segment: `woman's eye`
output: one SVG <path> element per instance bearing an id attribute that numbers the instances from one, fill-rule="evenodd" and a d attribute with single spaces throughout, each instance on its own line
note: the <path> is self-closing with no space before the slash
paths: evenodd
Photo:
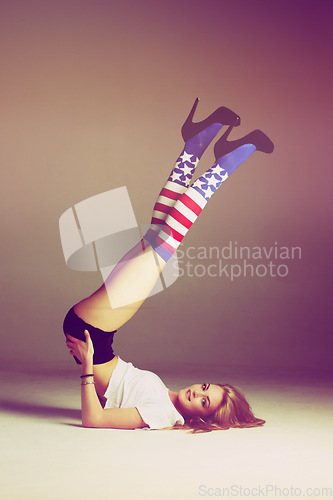
<path id="1" fill-rule="evenodd" d="M 206 390 L 207 386 L 207 385 L 205 382 L 202 386 L 202 389 L 205 390 Z"/>
<path id="2" fill-rule="evenodd" d="M 206 405 L 206 401 L 203 397 L 202 402 L 202 406 L 205 407 Z"/>

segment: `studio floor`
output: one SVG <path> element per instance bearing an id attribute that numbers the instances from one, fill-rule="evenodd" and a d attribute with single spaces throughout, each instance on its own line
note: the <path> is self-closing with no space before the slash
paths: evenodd
<path id="1" fill-rule="evenodd" d="M 250 429 L 235 429 L 193 436 L 183 431 L 166 431 L 94 429 L 85 429 L 80 426 L 80 391 L 77 371 L 61 370 L 43 373 L 24 371 L 18 373 L 7 370 L 1 377 L 1 476 L 0 497 L 5 500 L 130 499 L 188 499 L 224 497 L 278 497 L 309 496 L 320 498 L 332 497 L 332 452 L 333 402 L 331 384 L 327 379 L 307 382 L 268 377 L 260 381 L 244 376 L 235 381 L 244 391 L 256 415 L 267 420 L 265 427 Z M 170 389 L 178 389 L 196 381 L 189 375 L 175 378 L 165 374 L 163 378 Z"/>

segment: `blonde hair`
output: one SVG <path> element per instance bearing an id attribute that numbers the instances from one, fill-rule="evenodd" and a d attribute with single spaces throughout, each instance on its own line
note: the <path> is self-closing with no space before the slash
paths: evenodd
<path id="1" fill-rule="evenodd" d="M 255 417 L 250 406 L 242 392 L 239 388 L 226 384 L 215 384 L 224 389 L 222 401 L 219 407 L 210 417 L 205 420 L 200 417 L 192 417 L 186 420 L 184 425 L 176 424 L 172 429 L 188 429 L 192 431 L 192 433 L 201 433 L 210 432 L 214 430 L 226 430 L 230 428 L 248 428 L 261 426 L 265 424 L 265 420 L 260 419 Z"/>

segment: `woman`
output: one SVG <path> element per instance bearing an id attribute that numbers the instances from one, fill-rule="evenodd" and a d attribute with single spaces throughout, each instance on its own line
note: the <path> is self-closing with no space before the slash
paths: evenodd
<path id="1" fill-rule="evenodd" d="M 241 163 L 257 150 L 269 153 L 273 151 L 274 145 L 263 132 L 257 130 L 236 141 L 226 141 L 231 129 L 240 124 L 240 117 L 225 107 L 219 108 L 204 121 L 197 123 L 192 121 L 198 102 L 197 98 L 181 130 L 185 146 L 155 204 L 150 228 L 141 241 L 122 258 L 99 289 L 90 296 L 77 303 L 67 314 L 63 324 L 67 347 L 81 368 L 82 426 L 131 429 L 148 427 L 152 429 L 171 428 L 191 428 L 195 432 L 202 432 L 233 427 L 253 427 L 263 425 L 263 420 L 255 418 L 247 401 L 239 390 L 227 384 L 221 385 L 207 383 L 194 385 L 178 392 L 169 391 L 155 374 L 135 368 L 113 354 L 112 344 L 114 333 L 133 316 L 148 296 L 165 265 L 175 252 L 187 232 L 215 191 Z M 224 124 L 230 126 L 214 147 L 216 163 L 190 186 L 191 179 L 201 156 Z"/>

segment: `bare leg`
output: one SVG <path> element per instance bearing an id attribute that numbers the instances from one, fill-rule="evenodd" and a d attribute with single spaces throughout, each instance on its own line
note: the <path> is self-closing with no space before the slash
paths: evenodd
<path id="1" fill-rule="evenodd" d="M 146 241 L 140 241 L 137 245 L 130 250 L 121 260 L 112 271 L 101 287 L 89 297 L 84 299 L 74 306 L 75 313 L 86 322 L 96 327 L 106 331 L 111 331 L 116 330 L 128 321 L 137 311 L 145 300 L 149 295 L 166 263 L 152 248 Z"/>

